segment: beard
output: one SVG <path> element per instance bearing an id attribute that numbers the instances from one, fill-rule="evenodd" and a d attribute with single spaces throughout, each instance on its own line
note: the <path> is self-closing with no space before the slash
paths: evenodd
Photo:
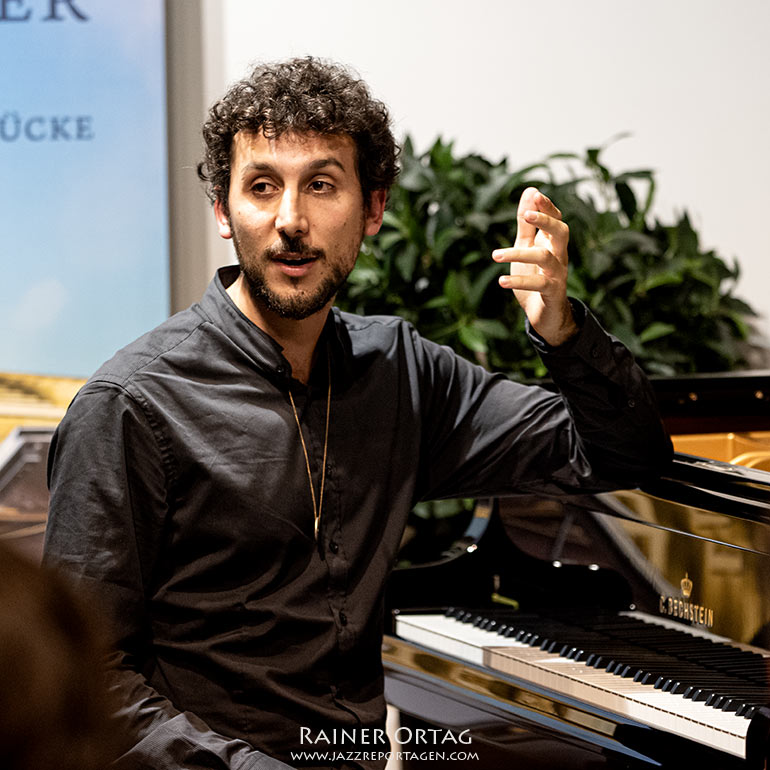
<path id="1" fill-rule="evenodd" d="M 282 318 L 294 320 L 302 320 L 324 309 L 345 283 L 353 268 L 347 269 L 341 264 L 331 264 L 329 273 L 322 278 L 320 282 L 309 290 L 294 293 L 289 296 L 283 296 L 275 291 L 269 286 L 264 266 L 279 254 L 287 252 L 310 258 L 326 261 L 326 254 L 323 249 L 310 247 L 298 238 L 291 238 L 280 232 L 280 243 L 268 248 L 263 252 L 262 259 L 252 259 L 245 252 L 234 228 L 232 232 L 233 243 L 246 286 L 252 300 Z"/>

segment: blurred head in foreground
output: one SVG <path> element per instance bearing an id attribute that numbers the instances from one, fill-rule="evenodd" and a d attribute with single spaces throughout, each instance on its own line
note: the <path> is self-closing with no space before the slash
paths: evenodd
<path id="1" fill-rule="evenodd" d="M 115 731 L 109 720 L 110 709 L 103 679 L 103 649 L 91 617 L 69 587 L 52 571 L 38 567 L 0 542 L 0 767 L 4 770 L 102 770 L 115 756 Z"/>

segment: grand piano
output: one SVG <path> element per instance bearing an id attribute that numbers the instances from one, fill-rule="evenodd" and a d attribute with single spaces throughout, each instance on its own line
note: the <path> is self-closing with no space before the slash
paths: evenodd
<path id="1" fill-rule="evenodd" d="M 676 457 L 662 478 L 642 488 L 590 496 L 478 500 L 466 529 L 448 548 L 428 561 L 395 570 L 388 591 L 391 626 L 382 645 L 387 699 L 400 713 L 399 749 L 408 749 L 406 769 L 467 764 L 483 768 L 703 768 L 721 770 L 770 767 L 770 467 L 770 372 L 659 380 L 655 384 L 663 416 L 674 438 Z M 467 742 L 434 741 L 449 731 Z"/>

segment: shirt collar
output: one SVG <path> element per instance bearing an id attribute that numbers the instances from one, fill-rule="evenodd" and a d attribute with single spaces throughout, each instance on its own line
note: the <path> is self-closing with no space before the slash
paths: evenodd
<path id="1" fill-rule="evenodd" d="M 198 304 L 203 313 L 255 362 L 256 366 L 263 371 L 284 380 L 289 380 L 290 366 L 282 354 L 282 347 L 271 337 L 246 317 L 229 296 L 227 289 L 238 277 L 240 270 L 236 264 L 218 270 Z M 328 343 L 331 357 L 333 387 L 343 387 L 349 378 L 351 345 L 344 323 L 336 308 L 329 314 L 318 345 L 322 348 Z"/>

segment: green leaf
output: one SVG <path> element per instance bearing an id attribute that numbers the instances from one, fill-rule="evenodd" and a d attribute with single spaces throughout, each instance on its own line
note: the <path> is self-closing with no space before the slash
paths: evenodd
<path id="1" fill-rule="evenodd" d="M 449 301 L 446 295 L 439 295 L 432 298 L 423 304 L 422 307 L 424 309 L 436 309 L 446 307 L 449 305 Z"/>
<path id="2" fill-rule="evenodd" d="M 489 255 L 484 255 L 480 250 L 476 250 L 470 252 L 463 257 L 461 261 L 461 266 L 466 267 L 470 266 Z"/>
<path id="3" fill-rule="evenodd" d="M 433 243 L 433 253 L 439 261 L 441 260 L 448 249 L 456 242 L 466 236 L 466 231 L 458 227 L 450 227 L 437 234 Z"/>
<path id="4" fill-rule="evenodd" d="M 486 213 L 492 207 L 494 202 L 502 196 L 508 197 L 516 182 L 506 170 L 498 167 L 491 172 L 489 181 L 479 187 L 475 192 L 474 199 L 473 208 L 475 212 L 482 212 Z"/>
<path id="5" fill-rule="evenodd" d="M 430 151 L 430 163 L 443 172 L 447 172 L 452 169 L 454 160 L 452 151 L 453 143 L 444 144 L 440 136 L 434 144 Z"/>
<path id="6" fill-rule="evenodd" d="M 461 326 L 458 332 L 459 339 L 466 347 L 475 352 L 486 353 L 488 350 L 485 333 L 475 326 Z"/>
<path id="7" fill-rule="evenodd" d="M 433 331 L 430 338 L 438 342 L 442 342 L 448 337 L 457 333 L 461 325 L 458 321 L 447 326 L 442 326 L 435 329 Z"/>
<path id="8" fill-rule="evenodd" d="M 427 172 L 425 168 L 418 164 L 411 164 L 403 167 L 399 179 L 399 186 L 405 190 L 412 192 L 420 192 L 432 187 L 431 175 Z"/>
<path id="9" fill-rule="evenodd" d="M 650 291 L 655 288 L 666 285 L 678 285 L 682 283 L 683 277 L 681 273 L 667 270 L 662 270 L 652 274 L 648 277 L 640 282 L 636 288 L 635 293 L 642 294 Z"/>
<path id="10" fill-rule="evenodd" d="M 653 340 L 659 339 L 676 331 L 676 327 L 672 324 L 661 322 L 654 322 L 643 330 L 639 336 L 639 340 L 643 344 L 647 343 Z"/>
<path id="11" fill-rule="evenodd" d="M 646 200 L 644 205 L 638 213 L 634 223 L 637 228 L 643 225 L 644 221 L 652 207 L 653 202 L 656 189 L 656 184 L 654 178 L 651 177 L 649 181 L 649 186 Z"/>
<path id="12" fill-rule="evenodd" d="M 631 230 L 618 230 L 611 233 L 604 242 L 604 249 L 613 256 L 629 250 L 635 250 L 642 254 L 656 255 L 660 253 L 660 250 L 656 240 L 648 235 Z"/>
<path id="13" fill-rule="evenodd" d="M 486 232 L 491 224 L 491 218 L 487 213 L 476 211 L 469 214 L 465 217 L 465 223 L 470 227 L 482 232 Z"/>
<path id="14" fill-rule="evenodd" d="M 465 300 L 461 286 L 459 277 L 457 271 L 450 271 L 446 277 L 444 283 L 443 292 L 447 299 L 449 306 L 456 311 L 461 313 L 464 305 Z"/>
<path id="15" fill-rule="evenodd" d="M 698 242 L 698 238 L 690 223 L 688 215 L 685 213 L 679 222 L 676 227 L 676 238 L 677 248 L 680 253 L 688 254 L 693 254 L 697 253 L 699 249 Z"/>
<path id="16" fill-rule="evenodd" d="M 751 317 L 757 317 L 758 315 L 756 311 L 744 301 L 738 298 L 728 295 L 723 298 L 723 305 L 731 312 L 739 315 Z"/>
<path id="17" fill-rule="evenodd" d="M 630 222 L 633 221 L 638 211 L 636 198 L 630 186 L 625 182 L 616 180 L 615 185 L 615 190 L 619 200 L 622 210 Z"/>
<path id="18" fill-rule="evenodd" d="M 621 319 L 619 323 L 620 327 L 628 327 L 629 333 L 623 332 L 630 339 L 637 339 L 633 332 L 634 320 L 633 313 L 626 302 L 614 295 L 608 297 L 609 304 L 615 312 L 616 316 Z"/>
<path id="19" fill-rule="evenodd" d="M 624 172 L 615 176 L 615 182 L 624 182 L 630 179 L 641 179 L 647 181 L 651 181 L 653 178 L 653 172 L 648 169 L 641 169 L 643 170 L 630 171 Z"/>
<path id="20" fill-rule="evenodd" d="M 584 265 L 589 275 L 592 279 L 596 279 L 611 268 L 614 263 L 613 255 L 607 251 L 602 249 L 589 251 L 584 254 Z"/>
<path id="21" fill-rule="evenodd" d="M 565 159 L 574 160 L 579 160 L 582 158 L 578 154 L 566 152 L 555 152 L 557 153 L 552 153 L 547 156 L 547 161 L 556 160 L 561 160 Z"/>
<path id="22" fill-rule="evenodd" d="M 510 330 L 499 320 L 476 318 L 473 323 L 473 327 L 480 331 L 484 336 L 499 339 L 507 339 L 510 335 Z"/>
<path id="23" fill-rule="evenodd" d="M 599 156 L 601 152 L 601 148 L 589 148 L 586 153 L 586 164 L 589 168 L 593 168 L 603 182 L 608 183 L 611 178 L 609 171 L 606 167 L 599 162 Z"/>
<path id="24" fill-rule="evenodd" d="M 670 364 L 659 361 L 651 360 L 646 362 L 647 364 L 646 369 L 650 374 L 667 377 L 671 377 L 677 373 L 676 367 Z"/>
<path id="25" fill-rule="evenodd" d="M 409 242 L 405 248 L 396 255 L 395 260 L 396 267 L 401 277 L 404 281 L 411 282 L 413 279 L 414 271 L 417 263 L 418 253 L 417 247 L 414 242 Z"/>
<path id="26" fill-rule="evenodd" d="M 384 251 L 391 249 L 396 244 L 404 240 L 404 235 L 399 231 L 390 230 L 381 234 L 378 239 L 378 246 Z"/>
<path id="27" fill-rule="evenodd" d="M 478 310 L 482 299 L 487 289 L 492 283 L 496 282 L 499 276 L 503 274 L 504 269 L 499 263 L 491 262 L 473 281 L 469 289 L 467 296 L 467 303 L 470 308 L 474 310 Z"/>
<path id="28" fill-rule="evenodd" d="M 502 206 L 493 214 L 488 217 L 491 225 L 502 223 L 508 224 L 512 227 L 516 225 L 517 207 L 515 206 Z"/>
<path id="29" fill-rule="evenodd" d="M 585 301 L 589 293 L 586 287 L 583 277 L 579 271 L 572 266 L 568 274 L 567 285 L 567 291 L 569 295 L 578 299 Z"/>
<path id="30" fill-rule="evenodd" d="M 386 209 L 383 215 L 382 229 L 384 230 L 383 235 L 387 232 L 387 228 L 393 228 L 404 237 L 408 237 L 409 235 L 408 228 L 403 220 L 392 210 Z"/>

